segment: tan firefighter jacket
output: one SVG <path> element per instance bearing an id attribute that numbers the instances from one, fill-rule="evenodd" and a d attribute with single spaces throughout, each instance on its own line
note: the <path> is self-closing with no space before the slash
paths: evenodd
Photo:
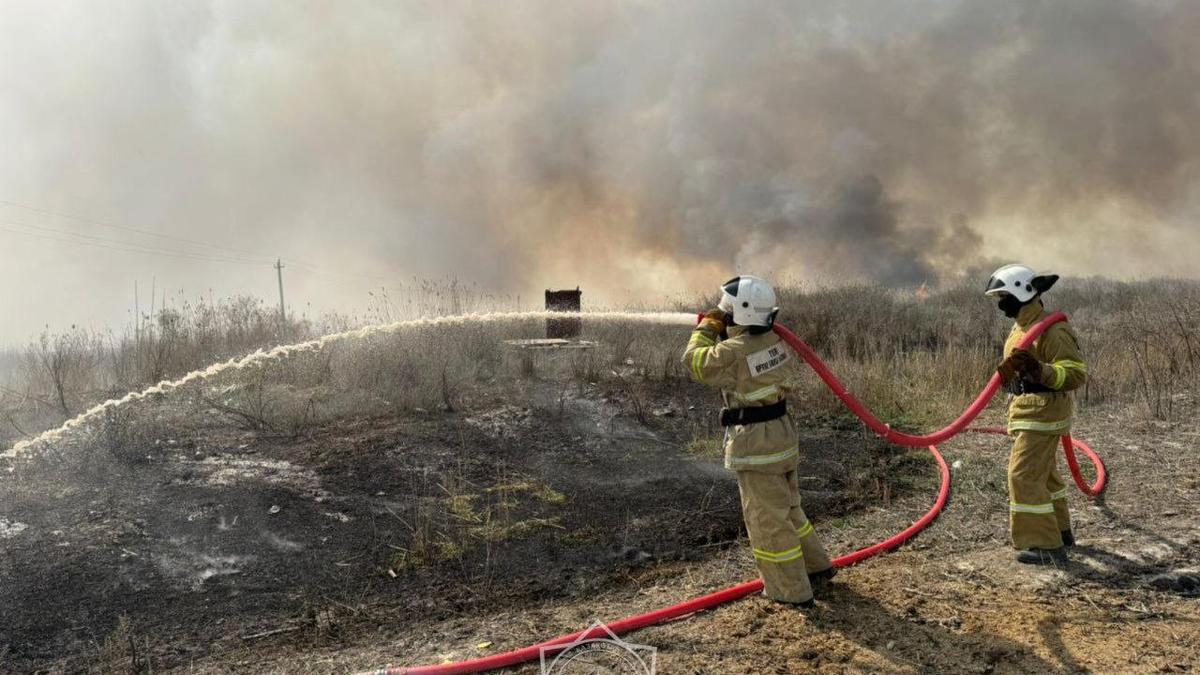
<path id="1" fill-rule="evenodd" d="M 1051 390 L 1039 393 L 1026 393 L 1014 396 L 1009 406 L 1008 431 L 1028 430 L 1057 435 L 1070 434 L 1073 411 L 1073 400 L 1070 392 L 1083 384 L 1086 378 L 1086 367 L 1075 333 L 1065 321 L 1053 325 L 1030 346 L 1029 351 L 1044 364 L 1037 383 Z M 1043 303 L 1039 300 L 1023 307 L 1019 313 L 1005 344 L 1004 356 L 1010 355 L 1029 330 L 1046 316 Z"/>
<path id="2" fill-rule="evenodd" d="M 801 360 L 773 331 L 753 336 L 744 326 L 730 326 L 727 339 L 721 342 L 710 326 L 703 323 L 692 332 L 682 359 L 684 366 L 695 380 L 721 389 L 725 406 L 731 408 L 771 405 L 786 397 L 784 382 Z M 725 439 L 725 467 L 734 470 L 750 470 L 773 473 L 783 473 L 795 469 L 798 455 L 798 436 L 790 416 L 786 416 L 765 422 L 727 427 Z"/>

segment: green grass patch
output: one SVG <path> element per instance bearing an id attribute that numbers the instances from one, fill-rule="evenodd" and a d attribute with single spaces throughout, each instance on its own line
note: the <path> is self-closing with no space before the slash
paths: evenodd
<path id="1" fill-rule="evenodd" d="M 567 499 L 566 495 L 543 483 L 532 481 L 517 481 L 519 482 L 504 483 L 484 489 L 486 493 L 497 493 L 504 495 L 525 493 L 545 503 L 558 505 L 566 503 Z"/>
<path id="2" fill-rule="evenodd" d="M 495 543 L 527 535 L 538 530 L 548 528 L 564 528 L 559 523 L 559 518 L 535 518 L 509 523 L 503 523 L 496 521 L 487 522 L 482 525 L 469 530 L 470 535 L 476 538 Z"/>
<path id="3" fill-rule="evenodd" d="M 702 459 L 722 459 L 724 455 L 724 449 L 722 439 L 714 438 L 706 438 L 704 439 L 694 439 L 687 444 L 686 450 L 689 454 Z"/>

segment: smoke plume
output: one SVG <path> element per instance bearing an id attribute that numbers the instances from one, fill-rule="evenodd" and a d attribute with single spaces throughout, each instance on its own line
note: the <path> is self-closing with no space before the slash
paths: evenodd
<path id="1" fill-rule="evenodd" d="M 514 294 L 576 284 L 608 301 L 713 286 L 736 271 L 823 282 L 874 281 L 896 286 L 943 282 L 994 262 L 1018 260 L 1062 273 L 1125 277 L 1196 274 L 1200 196 L 1200 4 L 1178 0 L 861 1 L 365 2 L 41 3 L 7 2 L 0 17 L 0 229 L 0 254 L 0 284 L 39 289 L 2 299 L 4 314 L 36 326 L 55 317 L 122 316 L 134 277 L 192 291 L 274 293 L 274 272 L 258 260 L 283 256 L 293 304 L 329 308 L 360 299 L 367 288 L 448 275 Z M 255 261 L 256 265 L 156 257 L 112 249 L 110 238 Z M 53 240 L 46 228 L 104 236 L 109 248 Z M 147 240 L 133 229 L 174 237 Z"/>

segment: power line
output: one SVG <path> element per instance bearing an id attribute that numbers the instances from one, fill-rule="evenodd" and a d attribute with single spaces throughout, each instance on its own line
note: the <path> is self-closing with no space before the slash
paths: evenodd
<path id="1" fill-rule="evenodd" d="M 111 246 L 124 247 L 138 252 L 155 253 L 160 253 L 169 255 L 193 257 L 200 259 L 242 263 L 265 264 L 265 260 L 184 250 L 172 249 L 145 243 L 99 236 L 70 230 L 65 230 L 20 222 L 0 220 L 0 222 L 12 227 L 18 227 L 52 234 L 77 240 L 86 240 L 86 243 L 94 242 Z"/>
<path id="2" fill-rule="evenodd" d="M 125 231 L 147 236 L 189 244 L 257 258 L 263 258 L 265 262 L 270 262 L 270 256 L 260 253 L 249 252 L 218 244 L 206 242 L 110 223 L 89 218 L 6 200 L 0 199 L 1 204 L 37 213 L 107 228 Z"/>
<path id="3" fill-rule="evenodd" d="M 349 273 L 335 272 L 317 267 L 299 260 L 285 256 L 283 259 L 287 262 L 311 273 L 342 280 L 344 282 L 352 280 L 368 280 L 372 282 L 389 282 L 394 281 L 394 277 L 387 277 L 371 275 L 359 273 Z"/>
<path id="4" fill-rule="evenodd" d="M 258 266 L 272 263 L 263 261 L 214 256 L 186 251 L 174 251 L 151 247 L 134 242 L 115 240 L 78 233 L 0 220 L 0 231 L 53 242 L 71 244 L 109 250 L 165 256 L 202 262 L 212 262 L 251 265 Z M 357 274 L 347 274 L 334 272 L 291 258 L 282 258 L 300 269 L 319 276 L 326 277 L 335 284 L 349 288 L 361 286 L 361 280 L 367 280 L 373 283 L 394 281 L 394 278 Z M 33 229 L 39 231 L 29 231 L 25 229 L 13 229 L 13 227 Z"/>
<path id="5" fill-rule="evenodd" d="M 0 231 L 53 242 L 79 245 L 108 250 L 166 256 L 175 258 L 206 262 L 216 262 L 259 266 L 273 263 L 264 261 L 207 255 L 195 252 L 167 250 L 148 246 L 134 242 L 109 239 L 85 234 L 0 220 Z M 394 278 L 357 274 L 348 274 L 329 271 L 290 257 L 285 257 L 284 260 L 300 269 L 310 273 L 329 278 L 338 285 L 350 286 L 351 282 L 369 281 L 373 283 L 394 281 Z M 15 227 L 28 229 L 13 229 Z"/>
<path id="6" fill-rule="evenodd" d="M 265 265 L 263 261 L 240 259 L 225 257 L 209 256 L 192 252 L 174 251 L 153 248 L 130 242 L 125 242 L 47 228 L 43 228 L 7 221 L 0 221 L 0 231 L 51 241 L 119 251 L 157 255 L 208 262 L 221 262 L 238 264 Z M 60 236 L 51 236 L 35 231 L 16 229 L 10 226 L 29 228 Z"/>
<path id="7" fill-rule="evenodd" d="M 218 256 L 194 251 L 169 250 L 142 243 L 101 237 L 65 230 L 8 221 L 0 221 L 9 225 L 45 231 L 62 236 L 83 238 L 107 244 L 107 247 L 96 243 L 96 247 L 141 252 L 207 261 L 226 262 L 245 264 L 272 264 L 270 257 L 264 254 L 246 251 L 219 244 L 210 243 L 106 222 L 95 219 L 21 203 L 5 199 L 0 199 L 1 204 L 40 214 L 171 241 L 218 250 L 249 257 Z M 311 273 L 341 279 L 345 283 L 350 281 L 367 280 L 373 283 L 394 281 L 395 277 L 389 277 L 357 273 L 335 272 L 290 256 L 283 256 L 287 262 Z M 3 229 L 5 231 L 36 236 L 32 233 Z M 67 241 L 46 237 L 40 237 L 52 241 Z M 85 243 L 69 241 L 65 243 Z"/>
<path id="8" fill-rule="evenodd" d="M 271 263 L 271 256 L 261 253 L 245 251 L 226 246 L 124 226 L 63 212 L 25 204 L 1 198 L 0 203 L 33 212 L 75 221 L 179 242 L 221 250 L 262 260 L 263 263 Z M 288 262 L 306 268 L 315 273 L 348 278 L 360 278 L 374 280 L 385 280 L 388 278 L 359 274 L 347 274 L 325 270 L 318 266 L 292 257 L 287 257 Z"/>

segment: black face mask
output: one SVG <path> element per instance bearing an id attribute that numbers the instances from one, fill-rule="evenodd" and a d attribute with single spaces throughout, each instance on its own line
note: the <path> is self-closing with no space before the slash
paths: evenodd
<path id="1" fill-rule="evenodd" d="M 999 309 L 1009 318 L 1015 319 L 1018 315 L 1021 309 L 1026 303 L 1022 303 L 1014 295 L 1006 295 L 999 300 L 998 305 Z"/>

